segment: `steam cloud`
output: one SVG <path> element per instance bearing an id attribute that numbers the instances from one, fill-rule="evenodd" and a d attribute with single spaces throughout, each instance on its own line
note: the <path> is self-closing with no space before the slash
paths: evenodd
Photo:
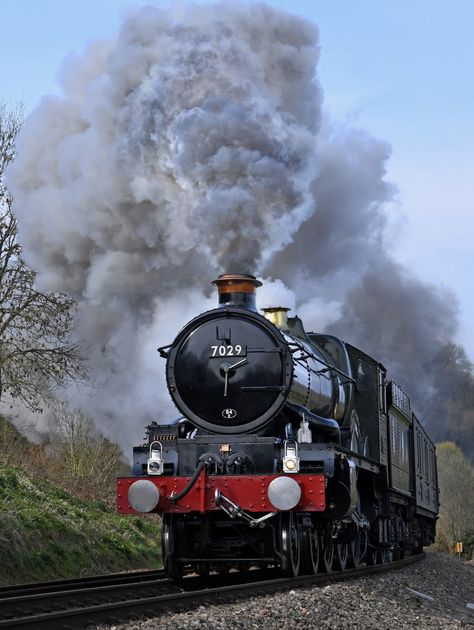
<path id="1" fill-rule="evenodd" d="M 285 247 L 304 220 L 315 210 L 311 184 L 318 170 L 314 143 L 320 122 L 321 91 L 314 77 L 318 53 L 316 28 L 309 22 L 264 6 L 220 5 L 190 7 L 179 19 L 160 9 L 146 7 L 126 21 L 116 41 L 92 45 L 81 59 L 68 60 L 62 71 L 63 98 L 46 97 L 31 115 L 18 139 L 17 158 L 9 175 L 26 259 L 37 272 L 40 289 L 70 291 L 80 303 L 79 335 L 87 341 L 99 395 L 81 396 L 81 402 L 103 426 L 110 419 L 110 431 L 115 437 L 118 426 L 123 444 L 137 437 L 146 421 L 172 413 L 163 382 L 163 368 L 155 348 L 172 340 L 179 326 L 202 309 L 215 306 L 215 298 L 206 298 L 211 279 L 224 270 L 259 272 L 275 251 Z M 282 283 L 268 283 L 267 293 Z"/>
<path id="2" fill-rule="evenodd" d="M 367 350 L 403 375 L 407 362 L 415 366 L 420 355 L 427 363 L 436 348 L 454 333 L 457 316 L 437 292 L 413 279 L 387 256 L 384 235 L 386 219 L 384 204 L 392 199 L 395 190 L 383 179 L 390 148 L 357 129 L 335 127 L 321 114 L 322 96 L 315 75 L 319 51 L 317 29 L 308 21 L 260 4 L 247 5 L 225 3 L 188 7 L 181 16 L 147 6 L 125 21 L 117 40 L 91 45 L 82 58 L 69 59 L 62 70 L 63 97 L 46 97 L 30 116 L 18 140 L 17 157 L 8 175 L 26 260 L 37 271 L 40 289 L 70 291 L 80 304 L 79 335 L 87 341 L 95 382 L 93 392 L 69 393 L 127 450 L 149 420 L 173 417 L 156 348 L 172 340 L 179 326 L 203 309 L 215 307 L 215 298 L 209 295 L 209 281 L 223 271 L 258 273 L 268 279 L 259 296 L 260 305 L 296 302 L 308 328 L 332 330 Z"/>

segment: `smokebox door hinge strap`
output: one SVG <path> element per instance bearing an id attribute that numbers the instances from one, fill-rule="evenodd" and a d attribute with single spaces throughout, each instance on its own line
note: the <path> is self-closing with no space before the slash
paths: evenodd
<path id="1" fill-rule="evenodd" d="M 230 344 L 231 340 L 231 329 L 228 328 L 220 329 L 219 326 L 216 326 L 216 339 L 220 341 L 224 341 Z"/>

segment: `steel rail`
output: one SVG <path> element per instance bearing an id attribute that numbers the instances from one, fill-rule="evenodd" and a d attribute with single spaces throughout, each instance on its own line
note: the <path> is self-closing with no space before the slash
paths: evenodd
<path id="1" fill-rule="evenodd" d="M 134 571 L 130 572 L 99 575 L 61 580 L 47 581 L 35 583 L 27 583 L 0 587 L 0 600 L 6 597 L 53 592 L 59 590 L 70 590 L 82 588 L 87 588 L 88 586 L 127 583 L 146 581 L 165 577 L 165 573 L 162 569 L 160 570 Z"/>
<path id="2" fill-rule="evenodd" d="M 0 620 L 13 618 L 27 614 L 37 614 L 38 612 L 62 610 L 100 604 L 104 602 L 111 603 L 121 600 L 134 599 L 173 593 L 178 590 L 174 581 L 166 576 L 163 571 L 162 577 L 154 580 L 141 580 L 132 579 L 124 583 L 106 583 L 94 584 L 86 586 L 82 585 L 77 588 L 58 588 L 44 592 L 36 592 L 27 594 L 15 595 L 0 598 Z"/>
<path id="3" fill-rule="evenodd" d="M 254 595 L 297 587 L 343 581 L 350 579 L 389 571 L 402 568 L 410 564 L 422 560 L 426 555 L 422 553 L 399 561 L 372 566 L 362 566 L 358 568 L 331 573 L 300 576 L 293 578 L 281 578 L 253 581 L 250 575 L 244 583 L 222 586 L 210 586 L 196 590 L 189 590 L 134 599 L 97 604 L 76 608 L 1 620 L 0 628 L 51 630 L 65 628 L 83 628 L 90 624 L 95 624 L 104 622 L 117 623 L 141 616 L 153 616 L 165 611 L 186 607 L 205 602 L 215 604 L 244 595 Z M 71 591 L 67 594 L 71 596 L 75 593 Z M 0 599 L 0 611 L 2 602 Z"/>

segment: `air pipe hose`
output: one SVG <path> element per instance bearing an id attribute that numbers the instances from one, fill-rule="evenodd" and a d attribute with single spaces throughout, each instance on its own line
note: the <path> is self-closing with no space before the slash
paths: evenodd
<path id="1" fill-rule="evenodd" d="M 202 470 L 206 467 L 206 463 L 201 461 L 198 465 L 189 481 L 183 490 L 181 490 L 178 494 L 174 494 L 170 495 L 169 499 L 174 502 L 176 502 L 185 497 L 190 491 L 196 482 Z"/>

